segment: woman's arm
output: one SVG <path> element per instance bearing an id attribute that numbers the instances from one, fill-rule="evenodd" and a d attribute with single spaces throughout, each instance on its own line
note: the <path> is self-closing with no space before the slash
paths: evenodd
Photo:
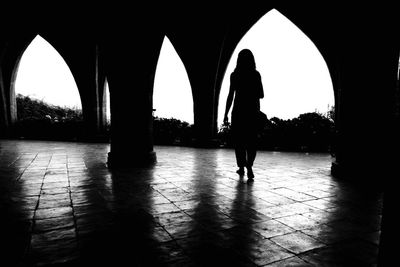
<path id="1" fill-rule="evenodd" d="M 258 72 L 258 85 L 259 97 L 260 99 L 264 98 L 264 92 L 262 82 L 261 76 Z"/>
<path id="2" fill-rule="evenodd" d="M 230 87 L 229 92 L 226 103 L 226 106 L 224 118 L 224 123 L 227 123 L 228 121 L 228 114 L 230 109 L 232 105 L 234 94 L 234 87 L 232 83 L 232 76 L 231 74 L 230 81 Z"/>

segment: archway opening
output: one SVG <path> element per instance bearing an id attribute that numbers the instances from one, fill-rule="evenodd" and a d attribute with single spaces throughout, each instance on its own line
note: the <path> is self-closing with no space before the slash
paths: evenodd
<path id="1" fill-rule="evenodd" d="M 107 79 L 106 78 L 104 87 L 105 93 L 105 102 L 106 118 L 106 122 L 110 124 L 111 122 L 111 117 L 110 100 L 110 96 L 109 87 Z"/>
<path id="2" fill-rule="evenodd" d="M 397 79 L 399 82 L 400 78 L 400 56 L 399 59 L 398 64 L 397 75 Z"/>
<path id="3" fill-rule="evenodd" d="M 400 57 L 399 55 L 397 70 L 395 94 L 395 115 L 398 120 L 400 117 Z"/>
<path id="4" fill-rule="evenodd" d="M 192 126 L 194 120 L 193 105 L 193 97 L 190 82 L 185 67 L 183 63 L 169 39 L 165 36 L 162 45 L 156 71 L 153 92 L 154 140 L 156 145 L 187 145 L 191 142 Z"/>
<path id="5" fill-rule="evenodd" d="M 55 48 L 39 35 L 37 35 L 25 50 L 16 66 L 14 77 L 15 77 L 12 90 L 15 92 L 17 105 L 17 120 L 15 128 L 16 135 L 22 138 L 44 139 L 51 140 L 75 140 L 79 138 L 82 132 L 83 125 L 82 106 L 78 89 L 73 76 L 68 66 L 62 57 Z"/>
<path id="6" fill-rule="evenodd" d="M 103 103 L 102 101 L 103 107 L 102 115 L 103 117 L 103 126 L 104 134 L 105 132 L 107 138 L 110 138 L 111 124 L 111 115 L 110 100 L 110 96 L 109 85 L 107 79 L 107 77 L 104 82 L 103 89 Z"/>
<path id="7" fill-rule="evenodd" d="M 322 56 L 312 41 L 295 25 L 277 10 L 273 9 L 258 20 L 240 41 L 234 51 L 227 67 L 220 92 L 218 116 L 218 126 L 222 125 L 226 104 L 226 100 L 229 90 L 230 76 L 236 65 L 237 55 L 242 49 L 247 48 L 253 52 L 255 58 L 257 70 L 260 72 L 264 89 L 264 98 L 260 102 L 261 109 L 268 117 L 272 123 L 269 128 L 273 128 L 273 132 L 269 131 L 264 133 L 269 140 L 264 140 L 265 149 L 308 149 L 315 130 L 309 129 L 307 141 L 300 141 L 299 135 L 304 135 L 305 129 L 299 129 L 299 125 L 316 123 L 316 125 L 309 125 L 309 127 L 323 127 L 319 130 L 324 132 L 320 138 L 329 138 L 330 134 L 326 131 L 333 131 L 333 124 L 334 94 L 332 82 L 327 65 Z M 225 131 L 223 126 L 220 130 Z M 296 129 L 300 131 L 296 133 Z"/>

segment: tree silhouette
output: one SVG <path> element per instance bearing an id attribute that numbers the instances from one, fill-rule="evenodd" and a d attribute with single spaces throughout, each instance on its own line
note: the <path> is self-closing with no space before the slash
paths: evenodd
<path id="1" fill-rule="evenodd" d="M 40 100 L 33 99 L 29 97 L 18 94 L 16 98 L 17 106 L 17 121 L 14 127 L 14 133 L 17 137 L 34 139 L 57 140 L 76 140 L 82 135 L 83 127 L 83 118 L 82 111 L 78 109 L 74 109 L 66 107 L 62 107 L 51 105 Z"/>
<path id="2" fill-rule="evenodd" d="M 299 151 L 331 152 L 335 128 L 333 119 L 334 115 L 334 109 L 332 108 L 326 115 L 316 112 L 302 114 L 293 119 L 285 120 L 275 117 L 271 118 L 269 121 L 259 133 L 259 148 L 265 150 Z M 232 147 L 230 128 L 230 125 L 222 125 L 217 136 L 222 146 L 228 147 Z"/>

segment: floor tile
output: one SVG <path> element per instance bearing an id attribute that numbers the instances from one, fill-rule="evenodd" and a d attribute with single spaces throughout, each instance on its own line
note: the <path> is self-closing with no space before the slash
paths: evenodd
<path id="1" fill-rule="evenodd" d="M 332 159 L 329 154 L 314 153 L 295 153 L 259 151 L 254 165 L 255 181 L 248 184 L 246 178 L 240 179 L 236 173 L 234 150 L 228 149 L 208 149 L 160 146 L 155 148 L 158 163 L 149 168 L 134 168 L 122 170 L 108 169 L 106 164 L 107 154 L 110 150 L 109 144 L 8 140 L 0 140 L 0 226 L 3 230 L 2 241 L 8 245 L 4 262 L 12 262 L 11 267 L 20 263 L 30 266 L 86 266 L 108 265 L 157 266 L 326 266 L 373 266 L 376 262 L 382 212 L 382 193 L 378 190 L 367 190 L 330 177 L 330 170 Z"/>

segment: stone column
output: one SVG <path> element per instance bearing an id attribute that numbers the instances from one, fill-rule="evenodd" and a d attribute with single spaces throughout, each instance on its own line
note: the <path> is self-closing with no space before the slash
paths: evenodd
<path id="1" fill-rule="evenodd" d="M 213 138 L 215 137 L 216 129 L 216 117 L 214 101 L 214 85 L 215 73 L 213 72 L 206 76 L 202 73 L 203 77 L 195 80 L 196 82 L 192 85 L 194 105 L 193 106 L 194 110 L 194 114 L 195 142 L 195 146 L 206 147 L 213 146 Z"/>
<path id="2" fill-rule="evenodd" d="M 357 176 L 365 181 L 367 177 L 377 182 L 379 174 L 382 170 L 382 167 L 387 166 L 387 152 L 391 145 L 391 129 L 393 122 L 393 111 L 396 79 L 395 78 L 395 64 L 391 65 L 391 57 L 395 58 L 389 46 L 378 51 L 372 52 L 377 46 L 370 46 L 367 44 L 362 44 L 366 48 L 356 47 L 347 51 L 341 69 L 340 112 L 338 119 L 341 125 L 338 151 L 339 155 L 337 165 L 334 170 L 340 176 L 344 176 L 354 180 Z M 372 174 L 378 175 L 375 178 Z"/>
<path id="3" fill-rule="evenodd" d="M 83 119 L 82 132 L 80 138 L 86 141 L 96 141 L 100 139 L 101 129 L 101 103 L 100 98 L 102 94 L 99 82 L 98 53 L 97 47 L 93 40 L 83 38 L 77 33 L 72 32 L 71 35 L 65 35 L 60 38 L 50 35 L 47 39 L 55 41 L 53 42 L 59 45 L 56 48 L 68 65 L 75 79 L 78 88 L 82 106 Z M 71 43 L 71 40 L 75 40 L 79 38 L 83 40 L 82 43 Z"/>
<path id="4" fill-rule="evenodd" d="M 135 33 L 135 38 L 131 38 L 122 28 L 109 33 L 104 41 L 104 57 L 106 68 L 106 74 L 110 91 L 111 121 L 111 151 L 108 157 L 108 165 L 113 168 L 118 167 L 129 167 L 149 165 L 156 162 L 156 155 L 153 149 L 153 121 L 152 112 L 153 106 L 152 101 L 154 77 L 159 54 L 163 39 L 162 33 L 152 29 L 142 29 L 138 26 L 134 26 L 130 31 Z"/>
<path id="5" fill-rule="evenodd" d="M 202 53 L 193 52 L 196 47 L 193 43 L 194 41 L 187 43 L 187 46 L 180 49 L 187 53 L 182 53 L 186 56 L 182 58 L 185 63 L 191 84 L 193 97 L 193 103 L 195 138 L 195 146 L 206 147 L 214 146 L 214 140 L 217 130 L 218 100 L 217 102 L 218 95 L 216 90 L 220 86 L 217 82 L 217 74 L 219 65 L 221 45 L 221 41 L 216 37 L 213 41 L 202 47 Z M 197 40 L 199 44 L 202 40 Z M 191 47 L 192 51 L 188 51 Z M 220 35 L 223 35 L 222 30 Z"/>
<path id="6" fill-rule="evenodd" d="M 100 116 L 100 103 L 99 98 L 100 94 L 99 83 L 99 66 L 98 61 L 99 53 L 98 49 L 95 29 L 89 28 L 87 24 L 79 25 L 75 24 L 76 21 L 67 24 L 60 24 L 58 28 L 50 29 L 46 28 L 42 29 L 40 35 L 54 47 L 67 64 L 74 78 L 78 89 L 82 107 L 83 119 L 83 123 L 82 128 L 79 134 L 81 139 L 88 141 L 97 140 L 101 129 Z"/>
<path id="7" fill-rule="evenodd" d="M 12 136 L 13 125 L 16 121 L 17 117 L 17 110 L 14 87 L 14 84 L 17 72 L 19 61 L 22 54 L 27 45 L 26 39 L 22 38 L 19 40 L 8 40 L 8 44 L 3 46 L 2 49 L 0 59 L 0 113 L 1 111 L 0 120 L 0 135 L 5 137 Z"/>
<path id="8" fill-rule="evenodd" d="M 5 137 L 7 134 L 9 126 L 8 113 L 8 109 L 6 95 L 3 79 L 3 71 L 1 67 L 2 65 L 2 61 L 4 49 L 4 48 L 0 43 L 0 137 Z"/>

